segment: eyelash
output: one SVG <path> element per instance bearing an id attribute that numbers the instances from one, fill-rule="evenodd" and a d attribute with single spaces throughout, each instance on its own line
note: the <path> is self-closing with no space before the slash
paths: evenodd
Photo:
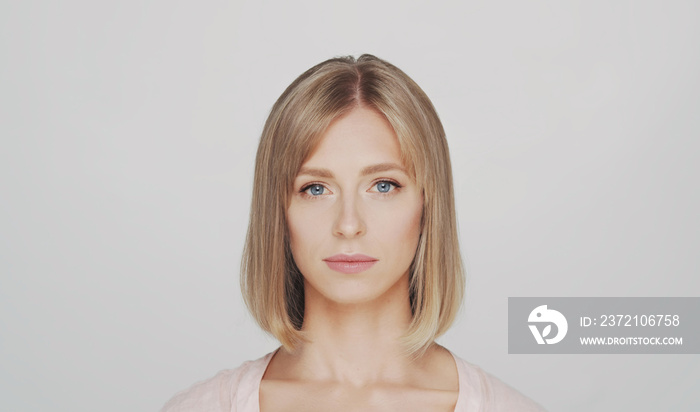
<path id="1" fill-rule="evenodd" d="M 389 179 L 384 179 L 376 181 L 372 185 L 374 188 L 377 184 L 384 183 L 388 183 L 395 187 L 394 189 L 386 193 L 378 192 L 379 195 L 384 196 L 389 196 L 393 195 L 396 191 L 402 187 L 399 183 L 393 180 Z M 312 187 L 318 185 L 324 187 L 325 190 L 328 190 L 324 184 L 316 182 L 312 182 L 302 187 L 299 192 L 303 197 L 313 199 L 318 199 L 322 195 L 311 195 L 306 193 L 307 190 Z"/>

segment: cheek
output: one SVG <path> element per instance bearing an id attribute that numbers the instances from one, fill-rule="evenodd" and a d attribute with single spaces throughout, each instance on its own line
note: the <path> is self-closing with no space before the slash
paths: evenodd
<path id="1" fill-rule="evenodd" d="M 383 227 L 385 231 L 384 235 L 387 242 L 394 245 L 403 245 L 407 246 L 416 244 L 421 231 L 421 224 L 423 207 L 422 202 L 416 201 L 399 208 L 394 208 L 386 214 Z"/>
<path id="2" fill-rule="evenodd" d="M 413 201 L 410 207 L 407 207 L 407 211 L 404 216 L 406 224 L 406 229 L 409 234 L 413 234 L 417 235 L 420 234 L 422 227 L 421 228 L 423 209 L 423 200 L 422 196 Z"/>
<path id="3" fill-rule="evenodd" d="M 419 235 L 422 230 L 423 207 L 422 196 L 420 201 L 415 207 L 411 222 L 412 222 L 412 227 L 415 233 Z"/>
<path id="4" fill-rule="evenodd" d="M 314 214 L 309 211 L 302 208 L 294 208 L 290 207 L 287 214 L 287 222 L 290 239 L 290 247 L 294 257 L 299 265 L 304 256 L 315 249 L 319 241 L 321 230 L 319 223 L 319 216 Z"/>

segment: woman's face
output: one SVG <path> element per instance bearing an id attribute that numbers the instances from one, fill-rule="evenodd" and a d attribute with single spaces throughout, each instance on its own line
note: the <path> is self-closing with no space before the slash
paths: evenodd
<path id="1" fill-rule="evenodd" d="M 370 109 L 358 107 L 346 115 L 334 121 L 322 137 L 319 144 L 304 163 L 295 179 L 291 201 L 287 211 L 291 248 L 294 259 L 304 278 L 306 299 L 320 299 L 342 304 L 370 302 L 393 292 L 408 297 L 408 271 L 415 254 L 420 234 L 423 199 L 412 177 L 407 174 L 400 158 L 400 146 L 392 127 L 382 115 Z"/>

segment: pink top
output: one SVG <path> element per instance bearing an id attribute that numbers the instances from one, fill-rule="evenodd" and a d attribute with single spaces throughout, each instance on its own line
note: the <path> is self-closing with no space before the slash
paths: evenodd
<path id="1" fill-rule="evenodd" d="M 162 412 L 259 412 L 259 389 L 262 378 L 275 351 L 259 359 L 245 362 L 236 369 L 222 371 L 210 379 L 200 382 L 177 394 L 162 408 Z M 455 412 L 545 412 L 543 408 L 511 387 L 485 372 L 477 366 L 471 364 L 452 354 L 458 369 L 459 391 Z"/>

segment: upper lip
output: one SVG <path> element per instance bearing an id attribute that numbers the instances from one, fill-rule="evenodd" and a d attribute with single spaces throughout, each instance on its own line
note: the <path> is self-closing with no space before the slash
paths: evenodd
<path id="1" fill-rule="evenodd" d="M 361 254 L 337 254 L 323 259 L 324 261 L 337 262 L 358 262 L 377 261 L 378 259 L 365 255 Z"/>

